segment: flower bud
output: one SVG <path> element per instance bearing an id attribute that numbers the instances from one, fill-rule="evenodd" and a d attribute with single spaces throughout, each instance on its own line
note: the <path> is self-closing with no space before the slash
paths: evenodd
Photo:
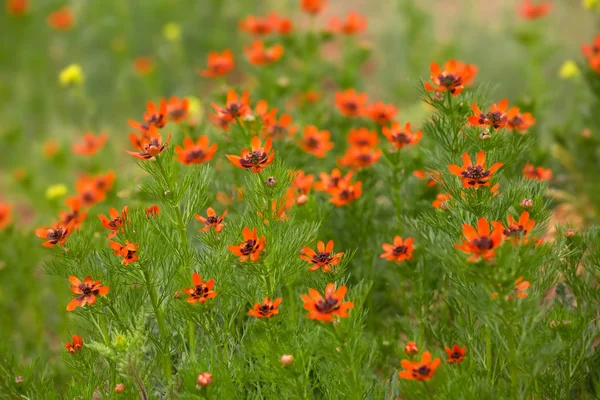
<path id="1" fill-rule="evenodd" d="M 417 354 L 419 350 L 418 349 L 417 345 L 415 342 L 411 341 L 406 344 L 404 348 L 405 353 L 410 356 Z"/>
<path id="2" fill-rule="evenodd" d="M 15 378 L 15 382 L 16 384 L 20 384 L 24 382 L 24 378 L 21 376 L 16 376 Z"/>
<path id="3" fill-rule="evenodd" d="M 592 132 L 589 128 L 585 128 L 581 133 L 581 136 L 586 139 L 587 139 L 591 138 L 592 134 Z"/>
<path id="4" fill-rule="evenodd" d="M 212 376 L 213 375 L 208 372 L 204 372 L 204 373 L 199 374 L 197 378 L 197 386 L 198 388 L 203 387 L 208 387 L 212 382 Z"/>
<path id="5" fill-rule="evenodd" d="M 115 390 L 114 388 L 115 393 L 121 393 L 125 391 L 125 387 L 124 383 L 118 383 L 117 385 L 116 383 Z"/>
<path id="6" fill-rule="evenodd" d="M 308 200 L 308 196 L 306 194 L 302 194 L 297 197 L 296 202 L 299 205 L 304 205 Z"/>
<path id="7" fill-rule="evenodd" d="M 287 367 L 291 365 L 293 363 L 294 359 L 293 355 L 287 354 L 285 354 L 280 357 L 280 360 L 279 360 L 282 366 Z"/>
<path id="8" fill-rule="evenodd" d="M 520 205 L 524 208 L 530 208 L 534 206 L 533 200 L 524 198 L 526 199 L 521 200 Z"/>
<path id="9" fill-rule="evenodd" d="M 571 238 L 575 236 L 576 235 L 576 231 L 573 229 L 567 229 L 565 233 L 565 235 L 567 238 Z"/>
<path id="10" fill-rule="evenodd" d="M 269 187 L 273 187 L 277 185 L 277 181 L 275 177 L 271 176 L 270 177 L 269 176 L 265 182 L 265 185 Z"/>
<path id="11" fill-rule="evenodd" d="M 480 139 L 485 140 L 490 139 L 492 137 L 491 133 L 487 132 L 488 131 L 483 131 L 478 135 Z"/>

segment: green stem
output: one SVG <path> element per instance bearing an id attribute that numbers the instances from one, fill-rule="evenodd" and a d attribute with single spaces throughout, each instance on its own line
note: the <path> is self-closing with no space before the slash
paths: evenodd
<path id="1" fill-rule="evenodd" d="M 489 381 L 491 379 L 492 367 L 492 351 L 491 334 L 491 330 L 489 325 L 485 325 L 485 332 L 486 354 L 486 366 L 488 378 Z"/>
<path id="2" fill-rule="evenodd" d="M 195 358 L 196 334 L 195 336 L 195 325 L 193 321 L 189 321 L 188 324 L 188 334 L 189 352 L 192 358 Z"/>

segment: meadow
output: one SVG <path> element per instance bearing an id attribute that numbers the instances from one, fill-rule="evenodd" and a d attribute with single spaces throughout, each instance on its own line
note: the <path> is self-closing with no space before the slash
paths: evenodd
<path id="1" fill-rule="evenodd" d="M 592 399 L 600 397 L 600 337 L 598 317 L 600 266 L 600 3 L 596 0 L 307 0 L 69 0 L 4 0 L 0 23 L 0 263 L 0 399 Z"/>

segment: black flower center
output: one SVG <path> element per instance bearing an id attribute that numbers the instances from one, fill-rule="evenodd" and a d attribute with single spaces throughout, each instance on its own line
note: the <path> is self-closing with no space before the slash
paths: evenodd
<path id="1" fill-rule="evenodd" d="M 195 295 L 198 296 L 202 296 L 208 293 L 209 289 L 203 284 L 199 285 L 196 285 L 195 288 Z"/>
<path id="2" fill-rule="evenodd" d="M 494 244 L 490 237 L 486 237 L 488 236 L 485 236 L 474 239 L 471 243 L 476 247 L 481 250 L 487 250 L 492 249 Z"/>
<path id="3" fill-rule="evenodd" d="M 461 172 L 462 177 L 470 179 L 477 180 L 488 177 L 490 175 L 489 171 L 484 171 L 483 167 L 480 165 L 474 165 L 476 166 L 471 166 L 467 167 L 466 171 Z"/>
<path id="4" fill-rule="evenodd" d="M 396 247 L 392 250 L 392 254 L 397 255 L 401 255 L 406 253 L 408 249 L 406 246 L 402 245 Z"/>
<path id="5" fill-rule="evenodd" d="M 503 231 L 504 235 L 509 236 L 520 236 L 521 234 L 525 235 L 527 232 L 521 224 L 517 226 L 514 225 L 509 227 Z"/>
<path id="6" fill-rule="evenodd" d="M 316 263 L 329 263 L 332 259 L 331 254 L 326 252 L 321 252 L 316 254 L 315 254 L 312 259 L 313 262 Z"/>
<path id="7" fill-rule="evenodd" d="M 251 254 L 254 250 L 256 245 L 256 241 L 252 239 L 250 240 L 248 240 L 241 246 L 240 251 L 243 255 L 247 255 Z"/>
<path id="8" fill-rule="evenodd" d="M 331 313 L 337 309 L 339 308 L 339 302 L 337 299 L 330 297 L 327 298 L 319 301 L 315 306 L 317 310 L 321 313 L 327 314 Z"/>
<path id="9" fill-rule="evenodd" d="M 438 78 L 440 82 L 440 85 L 446 87 L 446 88 L 450 88 L 458 86 L 462 84 L 462 79 L 460 76 L 458 78 L 451 74 L 447 74 L 449 75 L 439 75 Z"/>
<path id="10" fill-rule="evenodd" d="M 186 155 L 186 160 L 188 161 L 192 161 L 196 160 L 201 159 L 205 156 L 205 152 L 203 150 L 199 149 L 189 151 Z"/>
<path id="11" fill-rule="evenodd" d="M 431 370 L 427 365 L 422 365 L 418 368 L 413 370 L 413 375 L 428 376 Z"/>

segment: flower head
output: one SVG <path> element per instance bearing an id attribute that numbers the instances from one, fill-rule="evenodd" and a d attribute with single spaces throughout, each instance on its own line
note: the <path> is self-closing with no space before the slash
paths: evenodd
<path id="1" fill-rule="evenodd" d="M 56 30 L 69 30 L 74 26 L 75 22 L 75 18 L 72 11 L 69 7 L 66 6 L 53 12 L 49 15 L 47 19 L 48 25 L 52 28 Z"/>
<path id="2" fill-rule="evenodd" d="M 21 16 L 25 14 L 28 10 L 29 6 L 29 0 L 7 0 L 6 5 L 7 10 L 11 15 L 16 16 Z"/>
<path id="3" fill-rule="evenodd" d="M 217 215 L 213 208 L 209 207 L 207 210 L 207 216 L 206 218 L 197 214 L 196 213 L 195 218 L 205 226 L 199 232 L 206 232 L 212 228 L 218 233 L 222 231 L 224 226 L 223 222 L 227 214 L 228 210 L 226 209 L 221 216 Z"/>
<path id="4" fill-rule="evenodd" d="M 527 131 L 530 127 L 534 125 L 536 121 L 531 113 L 520 113 L 519 107 L 513 107 L 507 111 L 507 121 L 506 128 L 510 130 L 522 131 Z"/>
<path id="5" fill-rule="evenodd" d="M 344 318 L 348 317 L 348 310 L 354 307 L 354 302 L 344 302 L 343 300 L 347 292 L 347 286 L 341 286 L 336 290 L 335 283 L 328 283 L 325 289 L 324 297 L 316 290 L 311 288 L 308 295 L 304 294 L 302 296 L 304 303 L 304 308 L 309 311 L 307 318 L 318 320 L 325 322 L 332 322 L 335 317 Z"/>
<path id="6" fill-rule="evenodd" d="M 461 347 L 455 344 L 451 347 L 453 348 L 445 347 L 445 351 L 447 355 L 447 362 L 450 363 L 454 364 L 458 364 L 462 362 L 465 356 L 466 350 L 466 346 Z"/>
<path id="7" fill-rule="evenodd" d="M 485 155 L 484 151 L 480 151 L 477 155 L 475 164 L 473 164 L 468 153 L 463 153 L 462 157 L 463 165 L 462 167 L 455 164 L 450 165 L 448 168 L 451 173 L 460 178 L 465 188 L 476 188 L 490 186 L 490 180 L 498 169 L 504 165 L 499 162 L 495 163 L 488 169 L 486 169 L 485 160 Z"/>
<path id="8" fill-rule="evenodd" d="M 130 126 L 142 132 L 143 135 L 149 135 L 149 131 L 152 128 L 162 128 L 166 125 L 168 116 L 167 111 L 168 105 L 165 99 L 161 99 L 157 108 L 156 104 L 150 101 L 146 103 L 146 111 L 144 114 L 144 123 L 140 123 L 133 120 L 129 120 L 128 122 Z"/>
<path id="9" fill-rule="evenodd" d="M 190 102 L 189 98 L 179 98 L 173 95 L 168 101 L 166 111 L 168 121 L 178 123 L 187 120 L 189 116 Z"/>
<path id="10" fill-rule="evenodd" d="M 426 381 L 430 380 L 441 362 L 440 357 L 432 361 L 432 357 L 429 351 L 423 352 L 421 361 L 415 360 L 414 361 L 408 360 L 402 360 L 401 363 L 404 371 L 399 372 L 398 376 L 403 379 L 409 380 Z"/>
<path id="11" fill-rule="evenodd" d="M 213 51 L 208 53 L 207 64 L 207 69 L 199 71 L 199 74 L 204 77 L 218 77 L 223 76 L 230 72 L 234 67 L 234 59 L 233 54 L 228 48 L 220 53 Z"/>
<path id="12" fill-rule="evenodd" d="M 258 136 L 254 136 L 251 143 L 252 145 L 251 150 L 244 148 L 241 153 L 241 156 L 230 155 L 226 155 L 232 165 L 245 169 L 250 169 L 251 171 L 256 173 L 261 171 L 273 162 L 274 158 L 274 150 L 272 150 L 272 140 L 269 138 L 266 139 L 264 148 L 262 147 L 260 138 Z"/>
<path id="13" fill-rule="evenodd" d="M 204 372 L 204 373 L 199 374 L 197 378 L 197 385 L 200 387 L 208 387 L 212 382 L 212 374 L 208 372 Z"/>
<path id="14" fill-rule="evenodd" d="M 363 116 L 368 99 L 366 93 L 358 93 L 353 89 L 349 89 L 345 91 L 340 91 L 336 92 L 335 97 L 335 104 L 341 114 L 347 117 L 354 117 Z"/>
<path id="15" fill-rule="evenodd" d="M 411 260 L 413 257 L 413 253 L 412 255 L 414 249 L 413 244 L 414 239 L 412 237 L 408 237 L 404 239 L 399 236 L 395 236 L 392 244 L 388 244 L 386 243 L 381 246 L 384 252 L 379 258 L 384 258 L 389 261 L 394 261 L 397 263 L 407 260 Z"/>
<path id="16" fill-rule="evenodd" d="M 356 12 L 349 12 L 346 17 L 345 20 L 341 20 L 337 17 L 331 17 L 329 21 L 329 28 L 334 32 L 346 35 L 352 35 L 363 32 L 366 29 L 367 23 L 366 17 L 360 15 Z"/>
<path id="17" fill-rule="evenodd" d="M 213 103 L 211 105 L 216 110 L 216 114 L 219 119 L 223 121 L 228 122 L 251 115 L 250 101 L 248 92 L 246 90 L 238 99 L 238 95 L 233 89 L 227 92 L 226 104 L 223 108 Z"/>
<path id="18" fill-rule="evenodd" d="M 345 252 L 333 253 L 334 241 L 330 239 L 326 247 L 323 241 L 318 241 L 317 246 L 317 251 L 305 246 L 302 251 L 301 259 L 312 264 L 308 271 L 314 271 L 321 268 L 323 272 L 330 272 L 333 266 L 338 265 L 340 262 Z"/>
<path id="19" fill-rule="evenodd" d="M 73 144 L 72 148 L 74 153 L 82 155 L 91 156 L 93 155 L 102 149 L 108 138 L 108 136 L 105 132 L 97 135 L 90 133 L 85 133 L 81 138 L 79 142 Z"/>
<path id="20" fill-rule="evenodd" d="M 408 356 L 412 356 L 418 353 L 419 351 L 416 342 L 412 341 L 409 341 L 404 347 L 404 351 Z"/>
<path id="21" fill-rule="evenodd" d="M 78 296 L 69 302 L 66 308 L 67 311 L 71 311 L 79 307 L 83 307 L 87 304 L 92 305 L 96 302 L 98 296 L 105 296 L 109 291 L 109 286 L 101 286 L 101 280 L 94 281 L 94 279 L 90 276 L 86 276 L 82 282 L 74 276 L 69 276 L 70 285 L 70 291 Z"/>
<path id="22" fill-rule="evenodd" d="M 349 172 L 344 177 L 339 169 L 336 168 L 332 170 L 330 175 L 324 172 L 319 173 L 320 181 L 315 184 L 315 190 L 326 192 L 333 192 L 337 190 L 342 185 L 348 185 L 351 181 L 354 172 Z"/>
<path id="23" fill-rule="evenodd" d="M 61 222 L 59 222 L 50 227 L 42 227 L 35 230 L 35 235 L 40 238 L 48 240 L 41 244 L 45 247 L 52 247 L 56 245 L 64 245 L 68 236 L 72 233 L 76 221 L 74 220 L 65 225 Z"/>
<path id="24" fill-rule="evenodd" d="M 297 144 L 306 152 L 320 158 L 324 158 L 326 155 L 334 146 L 330 139 L 330 132 L 326 130 L 319 131 L 317 127 L 310 125 L 304 128 L 302 137 Z"/>
<path id="25" fill-rule="evenodd" d="M 385 104 L 380 101 L 375 103 L 368 105 L 365 110 L 366 115 L 373 121 L 377 123 L 382 126 L 387 125 L 394 119 L 398 112 L 395 106 L 391 104 Z"/>
<path id="26" fill-rule="evenodd" d="M 197 304 L 195 303 L 203 304 L 208 300 L 217 296 L 217 292 L 213 291 L 213 289 L 215 282 L 213 278 L 205 282 L 203 282 L 201 277 L 198 273 L 194 272 L 192 275 L 193 287 L 189 288 L 184 288 L 183 291 L 189 296 L 186 301 L 190 304 Z"/>
<path id="27" fill-rule="evenodd" d="M 146 208 L 145 209 L 146 218 L 148 219 L 153 218 L 158 215 L 159 215 L 161 211 L 158 205 L 153 205 Z"/>
<path id="28" fill-rule="evenodd" d="M 12 221 L 12 217 L 11 215 L 12 209 L 12 205 L 0 202 L 0 230 L 2 230 L 9 226 Z"/>
<path id="29" fill-rule="evenodd" d="M 552 170 L 541 167 L 534 167 L 531 163 L 527 163 L 523 169 L 523 174 L 526 179 L 533 179 L 543 181 L 547 181 L 552 179 Z"/>
<path id="30" fill-rule="evenodd" d="M 114 254 L 124 259 L 121 262 L 122 265 L 127 265 L 134 262 L 138 260 L 138 256 L 137 251 L 138 249 L 138 245 L 130 242 L 131 241 L 126 240 L 124 244 L 121 244 L 117 242 L 110 242 L 109 244 L 112 249 Z"/>
<path id="31" fill-rule="evenodd" d="M 327 0 L 300 0 L 300 5 L 303 11 L 307 13 L 315 15 L 323 11 L 327 3 Z"/>
<path id="32" fill-rule="evenodd" d="M 270 318 L 278 314 L 279 310 L 278 308 L 281 302 L 282 302 L 282 298 L 278 298 L 273 301 L 268 297 L 265 297 L 262 304 L 256 302 L 253 309 L 248 312 L 248 316 L 249 315 L 256 317 L 260 319 L 265 318 Z"/>
<path id="33" fill-rule="evenodd" d="M 362 194 L 362 182 L 359 181 L 351 183 L 341 182 L 337 188 L 329 190 L 330 197 L 329 201 L 338 207 L 346 205 L 351 203 L 358 199 Z"/>
<path id="34" fill-rule="evenodd" d="M 361 147 L 371 148 L 376 147 L 379 141 L 378 135 L 376 131 L 363 127 L 359 128 L 352 128 L 349 133 L 347 137 L 347 142 L 353 147 Z"/>
<path id="35" fill-rule="evenodd" d="M 507 125 L 508 119 L 507 111 L 508 107 L 508 100 L 504 99 L 498 103 L 492 105 L 487 113 L 483 113 L 475 102 L 472 104 L 472 108 L 474 115 L 469 117 L 468 121 L 471 126 L 484 127 L 490 126 L 495 129 L 500 129 Z"/>
<path id="36" fill-rule="evenodd" d="M 462 251 L 472 255 L 466 260 L 469 262 L 475 262 L 481 259 L 489 259 L 495 256 L 495 249 L 502 243 L 503 237 L 503 228 L 502 223 L 493 221 L 491 223 L 493 227 L 493 232 L 490 232 L 490 225 L 486 218 L 480 218 L 477 225 L 477 229 L 469 224 L 463 224 L 462 229 L 465 238 L 461 244 L 456 244 L 453 246 Z"/>
<path id="37" fill-rule="evenodd" d="M 130 136 L 130 140 L 138 150 L 137 152 L 127 151 L 127 153 L 138 159 L 147 160 L 160 154 L 164 151 L 170 142 L 171 138 L 170 132 L 167 141 L 163 144 L 163 139 L 157 128 L 155 126 L 151 126 L 148 130 L 144 132 L 139 137 L 132 133 Z"/>
<path id="38" fill-rule="evenodd" d="M 72 336 L 72 343 L 67 343 L 66 342 L 65 347 L 68 351 L 68 352 L 72 354 L 79 351 L 83 346 L 83 341 L 81 337 L 75 334 L 73 335 Z"/>
<path id="39" fill-rule="evenodd" d="M 134 60 L 133 65 L 133 70 L 140 75 L 146 75 L 152 72 L 154 68 L 154 63 L 151 57 L 139 56 Z"/>
<path id="40" fill-rule="evenodd" d="M 552 4 L 547 1 L 539 1 L 535 3 L 531 0 L 522 0 L 518 7 L 518 13 L 522 18 L 530 20 L 541 18 L 549 14 L 552 9 Z"/>
<path id="41" fill-rule="evenodd" d="M 401 149 L 405 147 L 417 144 L 421 139 L 423 135 L 421 131 L 411 132 L 411 123 L 406 123 L 403 129 L 398 122 L 394 121 L 390 127 L 382 127 L 382 132 L 387 139 L 392 145 L 395 148 Z"/>
<path id="42" fill-rule="evenodd" d="M 277 44 L 270 47 L 265 47 L 264 42 L 259 40 L 255 40 L 251 46 L 245 48 L 244 52 L 249 61 L 254 65 L 260 66 L 269 64 L 273 63 L 277 61 L 282 57 L 284 53 L 284 49 L 281 44 Z"/>
<path id="43" fill-rule="evenodd" d="M 176 146 L 175 151 L 177 153 L 179 162 L 186 165 L 206 163 L 212 159 L 217 149 L 218 145 L 215 143 L 209 146 L 209 141 L 208 136 L 204 135 L 199 137 L 196 143 L 190 138 L 186 137 L 184 140 L 183 147 L 179 146 Z"/>
<path id="44" fill-rule="evenodd" d="M 462 92 L 465 86 L 471 83 L 479 70 L 475 65 L 469 64 L 465 64 L 459 61 L 450 60 L 444 64 L 444 70 L 442 70 L 438 64 L 434 62 L 430 63 L 431 79 L 433 85 L 427 81 L 424 85 L 425 89 L 429 91 L 442 92 L 449 91 L 454 97 Z"/>
<path id="45" fill-rule="evenodd" d="M 83 83 L 85 78 L 81 66 L 78 64 L 71 64 L 65 68 L 60 72 L 59 77 L 59 81 L 62 87 L 72 86 L 77 86 Z"/>
<path id="46" fill-rule="evenodd" d="M 379 149 L 368 147 L 364 147 L 350 146 L 346 151 L 346 152 L 343 156 L 338 158 L 339 165 L 344 166 L 349 166 L 356 169 L 369 167 L 378 162 L 382 155 L 382 151 Z"/>
<path id="47" fill-rule="evenodd" d="M 448 193 L 440 193 L 436 195 L 436 200 L 433 201 L 432 204 L 433 207 L 438 209 L 445 210 L 448 206 L 448 200 L 450 199 L 451 195 Z"/>
<path id="48" fill-rule="evenodd" d="M 528 242 L 528 235 L 531 231 L 535 225 L 535 221 L 528 218 L 530 215 L 528 211 L 524 211 L 520 216 L 518 221 L 515 220 L 512 215 L 508 215 L 508 223 L 507 227 L 503 230 L 504 236 L 508 239 L 514 244 L 520 243 L 522 239 L 524 244 Z"/>
<path id="49" fill-rule="evenodd" d="M 256 228 L 251 229 L 245 227 L 242 232 L 244 241 L 237 245 L 231 245 L 227 247 L 232 253 L 239 257 L 240 262 L 244 262 L 249 259 L 253 262 L 258 261 L 262 252 L 266 246 L 265 236 L 258 238 Z"/>

